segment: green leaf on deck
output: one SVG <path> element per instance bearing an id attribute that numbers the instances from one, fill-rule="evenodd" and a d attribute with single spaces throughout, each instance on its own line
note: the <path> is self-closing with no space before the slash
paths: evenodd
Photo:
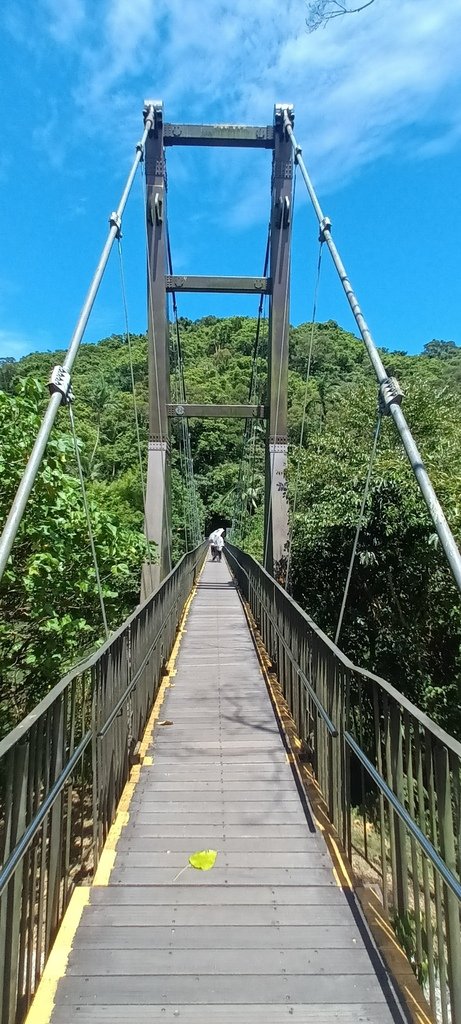
<path id="1" fill-rule="evenodd" d="M 209 870 L 214 866 L 217 855 L 217 851 L 208 849 L 210 850 L 197 851 L 189 857 L 189 862 L 192 867 L 202 870 Z"/>

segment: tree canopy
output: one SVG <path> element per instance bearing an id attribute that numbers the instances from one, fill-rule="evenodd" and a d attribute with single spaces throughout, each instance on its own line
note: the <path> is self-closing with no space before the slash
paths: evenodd
<path id="1" fill-rule="evenodd" d="M 460 734 L 459 692 L 461 683 L 459 601 L 429 517 L 391 421 L 383 422 L 341 636 L 341 646 L 354 660 L 384 676 L 454 733 Z M 291 328 L 288 409 L 290 450 L 288 488 L 291 509 L 298 475 L 296 514 L 293 518 L 293 595 L 326 632 L 334 636 L 368 465 L 377 410 L 377 386 L 361 342 L 331 321 L 315 325 L 302 451 L 299 447 L 311 324 Z M 0 597 L 3 714 L 10 725 L 16 702 L 19 712 L 60 676 L 69 663 L 101 638 L 101 620 L 67 418 L 63 411 L 46 457 Z M 143 549 L 143 501 L 139 475 L 128 347 L 122 337 L 114 336 L 94 345 L 83 345 L 73 374 L 74 410 L 111 626 L 116 625 L 137 602 Z M 431 340 L 419 356 L 382 352 L 387 371 L 397 376 L 405 393 L 405 410 L 455 535 L 461 536 L 461 350 L 451 341 Z M 252 436 L 254 455 L 252 475 L 239 485 L 244 426 L 239 420 L 189 420 L 202 528 L 231 521 L 236 501 L 243 509 L 242 541 L 256 558 L 262 555 L 264 469 L 264 431 L 260 425 Z M 180 319 L 187 401 L 247 402 L 257 321 L 247 317 Z M 46 381 L 51 367 L 62 360 L 62 352 L 36 354 L 0 363 L 1 507 L 5 516 L 34 437 L 46 396 L 36 381 Z M 181 477 L 177 425 L 172 428 L 173 557 L 184 551 L 184 489 Z M 135 384 L 143 449 L 147 452 L 147 356 L 145 335 L 132 338 Z M 256 365 L 258 402 L 265 401 L 267 334 L 264 325 Z"/>

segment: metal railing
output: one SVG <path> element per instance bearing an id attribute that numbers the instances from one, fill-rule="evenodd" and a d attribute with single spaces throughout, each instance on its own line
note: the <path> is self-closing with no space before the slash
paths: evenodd
<path id="1" fill-rule="evenodd" d="M 184 556 L 161 585 L 99 650 L 73 669 L 0 744 L 0 1017 L 0 1024 L 14 1024 L 23 1020 L 37 986 L 54 939 L 76 883 L 93 875 L 135 755 L 135 747 L 143 735 L 175 637 L 182 613 L 208 546 L 203 544 Z"/>
<path id="2" fill-rule="evenodd" d="M 226 545 L 229 566 L 252 612 L 294 720 L 303 747 L 328 806 L 329 815 L 352 862 L 368 880 L 379 884 L 383 905 L 427 995 L 434 1015 L 445 1024 L 461 1024 L 461 746 L 385 680 L 354 665 L 254 558 L 231 545 Z"/>

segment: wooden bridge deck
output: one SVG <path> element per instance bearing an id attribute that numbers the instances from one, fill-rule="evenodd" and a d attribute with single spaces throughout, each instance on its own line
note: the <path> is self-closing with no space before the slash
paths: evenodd
<path id="1" fill-rule="evenodd" d="M 114 866 L 107 886 L 94 886 L 73 942 L 66 973 L 57 988 L 52 1024 L 96 1024 L 126 1021 L 143 1024 L 180 1019 L 185 1024 L 275 1023 L 280 1021 L 387 1024 L 403 1020 L 389 981 L 354 900 L 336 884 L 326 846 L 298 792 L 239 599 L 224 563 L 206 565 L 190 611 L 180 648 L 174 685 L 167 690 L 159 719 L 173 724 L 156 726 L 151 751 L 153 763 L 144 763 L 118 846 Z M 206 873 L 189 867 L 175 880 L 193 851 L 211 847 L 219 852 L 214 868 Z"/>

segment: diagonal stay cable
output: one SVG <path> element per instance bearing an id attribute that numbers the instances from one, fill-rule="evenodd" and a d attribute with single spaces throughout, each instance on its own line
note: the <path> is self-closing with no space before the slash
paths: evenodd
<path id="1" fill-rule="evenodd" d="M 129 328 L 128 313 L 126 290 L 124 268 L 121 238 L 119 236 L 118 241 L 118 250 L 121 288 L 123 309 L 125 324 L 125 333 L 128 346 L 130 370 L 135 424 L 139 470 L 144 516 L 146 522 L 146 492 L 141 443 L 137 402 L 135 385 L 133 359 L 131 333 Z M 152 561 L 152 555 L 146 532 L 145 535 L 147 560 L 151 565 Z"/>
<path id="2" fill-rule="evenodd" d="M 136 153 L 117 210 L 112 213 L 109 220 L 110 229 L 66 354 L 62 367 L 55 367 L 50 384 L 51 397 L 31 453 L 0 538 L 0 580 L 7 564 L 31 491 L 34 485 L 53 425 L 63 398 L 67 398 L 70 388 L 70 374 L 82 340 L 107 264 L 115 238 L 120 234 L 121 220 L 132 186 L 138 166 L 142 162 L 145 142 L 154 122 L 154 107 L 150 103 L 146 111 L 143 135 L 136 147 Z"/>
<path id="3" fill-rule="evenodd" d="M 317 313 L 317 305 L 321 271 L 323 242 L 320 240 L 313 304 L 310 338 L 308 353 L 308 360 L 305 384 L 302 421 L 299 444 L 298 448 L 299 452 L 299 456 L 297 464 L 293 505 L 289 535 L 289 543 L 286 572 L 285 581 L 285 588 L 288 592 L 292 550 L 292 546 L 295 522 L 301 462 L 301 453 L 303 444 L 307 407 L 308 387 L 310 379 L 313 346 L 313 342 Z"/>
<path id="4" fill-rule="evenodd" d="M 107 640 L 110 635 L 107 620 L 96 551 L 90 513 L 83 474 L 81 463 L 77 437 L 75 427 L 75 422 L 72 407 L 69 401 L 68 408 L 69 416 L 73 438 L 78 473 L 82 494 L 83 504 L 87 523 L 90 545 L 92 553 L 96 582 L 104 627 Z"/>
<path id="5" fill-rule="evenodd" d="M 364 512 L 370 486 L 372 471 L 376 454 L 380 433 L 382 417 L 379 411 L 375 428 L 373 442 L 363 494 L 351 555 L 338 621 L 334 641 L 337 646 L 340 634 L 351 581 L 359 539 L 364 520 Z"/>
<path id="6" fill-rule="evenodd" d="M 328 248 L 378 381 L 385 412 L 393 419 L 412 469 L 441 543 L 458 589 L 461 594 L 461 553 L 445 516 L 418 448 L 401 407 L 402 393 L 396 380 L 387 374 L 379 352 L 358 301 L 335 243 L 332 236 L 331 221 L 325 217 L 302 156 L 302 150 L 295 137 L 289 111 L 286 107 L 283 112 L 284 127 L 290 139 L 296 163 L 299 168 L 320 226 L 321 233 Z"/>

